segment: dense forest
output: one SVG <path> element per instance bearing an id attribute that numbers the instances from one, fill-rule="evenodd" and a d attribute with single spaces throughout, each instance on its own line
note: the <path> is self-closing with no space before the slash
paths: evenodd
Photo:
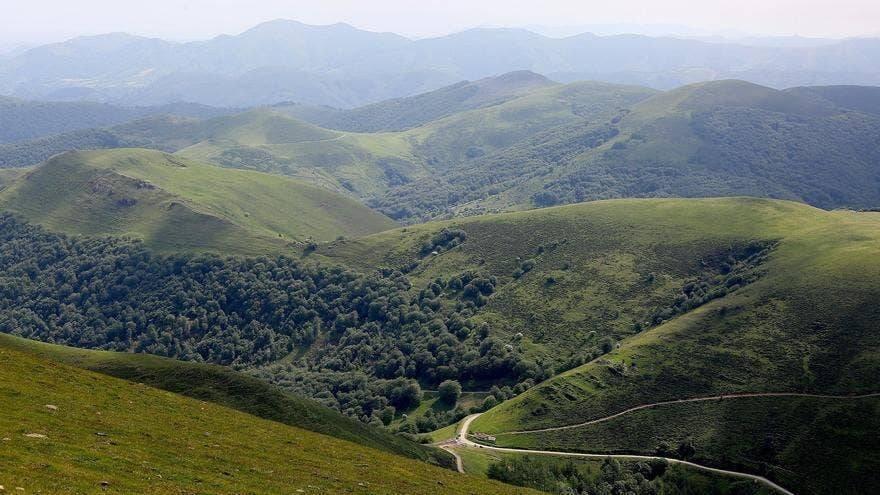
<path id="1" fill-rule="evenodd" d="M 7 214 L 0 218 L 0 331 L 24 337 L 85 348 L 148 353 L 194 361 L 217 363 L 255 371 L 288 388 L 305 393 L 362 420 L 371 421 L 390 406 L 403 411 L 419 403 L 422 385 L 433 386 L 452 378 L 467 383 L 493 382 L 510 384 L 543 379 L 547 375 L 541 366 L 523 358 L 518 347 L 494 338 L 486 324 L 476 324 L 471 318 L 495 289 L 496 280 L 471 272 L 433 281 L 422 290 L 413 290 L 409 279 L 399 271 L 385 270 L 366 275 L 338 267 L 323 267 L 286 258 L 227 258 L 210 255 L 156 255 L 134 240 L 106 238 L 90 239 L 65 237 L 22 222 Z"/>

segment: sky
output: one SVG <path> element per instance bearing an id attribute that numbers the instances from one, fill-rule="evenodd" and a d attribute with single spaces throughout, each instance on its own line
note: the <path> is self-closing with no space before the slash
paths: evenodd
<path id="1" fill-rule="evenodd" d="M 285 18 L 313 24 L 348 23 L 363 29 L 394 32 L 412 37 L 436 36 L 479 26 L 504 27 L 539 27 L 548 32 L 571 32 L 581 26 L 623 24 L 635 31 L 641 26 L 651 34 L 660 34 L 650 25 L 687 26 L 680 34 L 796 35 L 814 37 L 880 36 L 880 1 L 876 0 L 701 0 L 530 0 L 153 0 L 0 0 L 0 44 L 39 43 L 66 39 L 74 36 L 120 31 L 177 40 L 205 39 L 220 34 L 237 34 L 263 21 Z M 663 28 L 663 34 L 672 34 L 678 28 Z"/>

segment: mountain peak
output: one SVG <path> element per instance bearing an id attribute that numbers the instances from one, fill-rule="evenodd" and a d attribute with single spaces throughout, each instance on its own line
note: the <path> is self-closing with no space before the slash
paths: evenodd
<path id="1" fill-rule="evenodd" d="M 508 83 L 527 83 L 550 84 L 554 82 L 542 75 L 529 70 L 518 70 L 516 71 L 508 72 L 492 78 L 488 78 L 496 81 Z"/>

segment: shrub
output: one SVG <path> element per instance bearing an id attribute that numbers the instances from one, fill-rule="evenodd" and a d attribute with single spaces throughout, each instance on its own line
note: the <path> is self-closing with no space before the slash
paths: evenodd
<path id="1" fill-rule="evenodd" d="M 440 400 L 448 404 L 456 404 L 461 394 L 462 389 L 460 383 L 454 380 L 446 380 L 439 385 L 438 391 Z"/>

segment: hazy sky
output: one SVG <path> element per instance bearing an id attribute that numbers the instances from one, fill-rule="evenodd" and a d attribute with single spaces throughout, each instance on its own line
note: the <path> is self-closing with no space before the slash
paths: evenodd
<path id="1" fill-rule="evenodd" d="M 392 31 L 411 36 L 437 35 L 477 26 L 561 26 L 607 24 L 675 24 L 718 32 L 728 30 L 756 34 L 844 37 L 849 36 L 880 35 L 880 0 L 601 0 L 535 0 L 527 1 L 505 0 L 197 0 L 1 0 L 0 42 L 7 43 L 14 41 L 39 42 L 63 39 L 76 35 L 120 31 L 177 39 L 201 39 L 224 33 L 235 34 L 265 20 L 287 18 L 315 24 L 346 22 L 361 28 L 378 31 Z"/>

